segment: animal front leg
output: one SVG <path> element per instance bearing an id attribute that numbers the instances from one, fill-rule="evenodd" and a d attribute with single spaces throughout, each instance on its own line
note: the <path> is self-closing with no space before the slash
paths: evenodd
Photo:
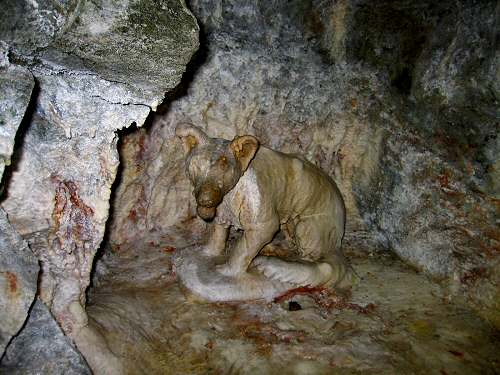
<path id="1" fill-rule="evenodd" d="M 248 267 L 254 258 L 266 244 L 270 242 L 278 229 L 279 225 L 263 225 L 256 229 L 249 229 L 245 230 L 242 236 L 238 241 L 232 250 L 228 261 L 224 264 L 216 267 L 217 271 L 223 275 L 235 277 L 245 273 Z"/>
<path id="2" fill-rule="evenodd" d="M 204 253 L 209 256 L 216 256 L 220 255 L 224 252 L 227 238 L 228 237 L 229 227 L 224 225 L 213 224 L 213 230 L 211 234 L 210 238 L 204 250 Z"/>

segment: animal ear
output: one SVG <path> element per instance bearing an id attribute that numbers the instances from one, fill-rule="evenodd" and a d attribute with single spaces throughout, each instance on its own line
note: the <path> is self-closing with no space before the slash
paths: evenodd
<path id="1" fill-rule="evenodd" d="M 194 148 L 200 145 L 203 145 L 209 142 L 209 137 L 199 128 L 191 124 L 187 123 L 180 123 L 176 125 L 175 135 L 181 139 L 185 152 L 188 153 Z"/>
<path id="2" fill-rule="evenodd" d="M 234 138 L 230 145 L 230 147 L 237 161 L 239 162 L 242 173 L 247 169 L 249 164 L 254 157 L 259 147 L 259 143 L 258 139 L 250 135 L 246 135 L 242 136 L 238 136 Z"/>

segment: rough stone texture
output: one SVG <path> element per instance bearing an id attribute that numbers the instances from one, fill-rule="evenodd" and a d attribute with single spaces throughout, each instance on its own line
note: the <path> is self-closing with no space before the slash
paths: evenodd
<path id="1" fill-rule="evenodd" d="M 148 244 L 139 241 L 123 245 L 121 252 L 130 256 L 114 257 L 108 264 L 108 273 L 90 294 L 88 310 L 92 324 L 97 326 L 109 342 L 112 349 L 125 363 L 130 374 L 223 374 L 227 373 L 250 374 L 431 374 L 493 375 L 498 373 L 500 339 L 496 331 L 468 309 L 464 309 L 449 301 L 445 290 L 387 253 L 350 258 L 363 281 L 354 286 L 349 298 L 327 289 L 299 290 L 273 302 L 253 301 L 241 303 L 196 303 L 184 296 L 168 263 L 176 250 L 162 243 Z"/>
<path id="2" fill-rule="evenodd" d="M 358 188 L 358 203 L 366 221 L 390 248 L 405 260 L 436 277 L 446 279 L 455 295 L 463 297 L 496 325 L 500 327 L 499 299 L 500 232 L 498 228 L 499 197 L 498 160 L 500 153 L 498 138 L 500 131 L 499 117 L 500 79 L 498 73 L 500 66 L 498 36 L 495 30 L 498 23 L 498 3 L 494 1 L 425 2 L 381 1 L 375 6 L 364 1 L 352 6 L 353 22 L 348 42 L 354 46 L 351 59 L 367 63 L 382 70 L 401 101 L 395 114 L 404 127 L 391 127 L 379 160 L 380 172 L 368 189 Z"/>
<path id="3" fill-rule="evenodd" d="M 87 364 L 80 354 L 74 347 L 69 338 L 65 336 L 62 330 L 56 323 L 49 310 L 40 299 L 37 298 L 30 311 L 30 315 L 22 332 L 13 339 L 7 350 L 0 366 L 0 372 L 8 374 L 44 374 L 48 375 L 53 374 L 68 374 L 75 375 L 92 374 Z"/>
<path id="4" fill-rule="evenodd" d="M 25 321 L 37 289 L 37 279 L 39 267 L 38 262 L 26 243 L 9 223 L 7 216 L 4 211 L 0 208 L 0 358 L 11 338 L 21 329 Z"/>
<path id="5" fill-rule="evenodd" d="M 14 142 L 16 133 L 20 125 L 30 100 L 33 88 L 35 83 L 32 74 L 25 68 L 10 64 L 8 56 L 8 45 L 0 40 L 0 91 L 2 94 L 0 98 L 0 181 L 1 181 L 5 167 L 10 165 L 11 157 L 14 147 Z"/>
<path id="6" fill-rule="evenodd" d="M 10 60 L 30 70 L 38 82 L 39 91 L 30 121 L 15 153 L 7 193 L 2 205 L 15 229 L 26 239 L 42 263 L 41 296 L 63 329 L 76 343 L 96 372 L 121 372 L 112 358 L 106 359 L 106 347 L 97 332 L 88 332 L 84 307 L 94 256 L 103 237 L 108 214 L 110 193 L 119 162 L 116 148 L 117 138 L 115 131 L 134 123 L 139 127 L 163 99 L 166 92 L 177 85 L 193 53 L 198 47 L 198 25 L 182 0 L 156 2 L 143 0 L 125 2 L 103 1 L 69 1 L 60 2 L 6 1 L 0 9 L 0 38 L 8 44 Z"/>
<path id="7" fill-rule="evenodd" d="M 117 189 L 114 219 L 110 235 L 113 243 L 125 242 L 145 230 L 150 233 L 168 233 L 173 227 L 194 225 L 190 231 L 197 231 L 201 225 L 196 217 L 190 187 L 183 171 L 183 153 L 179 143 L 175 140 L 173 130 L 177 122 L 186 119 L 207 130 L 210 136 L 231 139 L 237 134 L 251 133 L 257 136 L 262 143 L 274 149 L 303 154 L 335 178 L 344 195 L 351 220 L 348 224 L 351 235 L 357 228 L 360 238 L 364 227 L 355 204 L 351 183 L 353 174 L 359 175 L 359 179 L 367 179 L 372 170 L 372 154 L 376 155 L 382 134 L 369 121 L 370 113 L 377 111 L 384 89 L 373 72 L 354 68 L 350 70 L 327 64 L 303 35 L 303 7 L 299 1 L 292 6 L 279 2 L 248 6 L 238 3 L 228 3 L 222 14 L 217 2 L 193 3 L 192 5 L 205 29 L 208 52 L 203 51 L 198 55 L 199 62 L 203 61 L 187 88 L 187 95 L 173 102 L 164 117 L 157 118 L 151 129 L 125 138 L 122 152 L 124 163 L 122 182 Z M 253 32 L 242 31 L 251 25 Z"/>
<path id="8" fill-rule="evenodd" d="M 13 335 L 15 335 L 22 326 L 26 318 L 37 288 L 38 263 L 28 246 L 11 225 L 4 210 L 0 208 L 0 328 L 0 356 Z M 4 168 L 10 165 L 17 131 L 21 124 L 30 100 L 35 83 L 32 75 L 28 69 L 11 64 L 8 57 L 8 46 L 0 40 L 0 180 L 0 196 L 4 188 L 3 179 Z"/>
<path id="9" fill-rule="evenodd" d="M 345 198 L 348 212 L 347 242 L 365 247 L 380 248 L 393 251 L 410 264 L 447 283 L 453 296 L 462 298 L 495 324 L 500 325 L 498 271 L 500 248 L 498 225 L 498 102 L 499 94 L 497 38 L 494 33 L 497 4 L 493 1 L 414 2 L 405 0 L 372 2 L 358 0 L 340 1 L 327 5 L 321 1 L 263 2 L 259 3 L 208 0 L 190 2 L 192 9 L 202 25 L 205 49 L 198 55 L 199 68 L 162 117 L 155 118 L 152 128 L 125 137 L 123 144 L 124 169 L 114 204 L 114 216 L 110 229 L 111 247 L 118 251 L 122 245 L 138 237 L 161 241 L 169 239 L 169 233 L 184 231 L 189 241 L 203 233 L 204 224 L 195 217 L 193 198 L 182 170 L 182 151 L 172 135 L 177 121 L 187 120 L 203 128 L 213 136 L 230 139 L 236 135 L 250 133 L 272 148 L 304 155 L 334 177 Z"/>

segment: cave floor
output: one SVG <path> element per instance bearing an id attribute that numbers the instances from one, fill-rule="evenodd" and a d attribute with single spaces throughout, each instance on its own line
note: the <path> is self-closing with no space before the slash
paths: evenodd
<path id="1" fill-rule="evenodd" d="M 351 261 L 362 280 L 353 287 L 350 295 L 329 290 L 313 290 L 306 293 L 287 296 L 276 302 L 227 303 L 205 304 L 193 302 L 186 298 L 176 281 L 171 259 L 174 247 L 152 242 L 143 242 L 120 252 L 122 256 L 109 256 L 101 266 L 103 275 L 89 294 L 88 310 L 91 322 L 105 337 L 111 350 L 122 360 L 129 374 L 438 374 L 500 374 L 500 335 L 470 311 L 451 302 L 441 287 L 393 257 L 375 253 L 370 255 L 351 254 Z"/>

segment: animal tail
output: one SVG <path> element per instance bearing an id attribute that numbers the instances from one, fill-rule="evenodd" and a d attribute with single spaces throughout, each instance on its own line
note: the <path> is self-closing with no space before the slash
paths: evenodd
<path id="1" fill-rule="evenodd" d="M 344 287 L 351 285 L 348 268 L 344 261 L 336 262 L 332 261 L 314 262 L 303 261 L 297 262 L 283 260 L 275 257 L 259 256 L 253 260 L 252 265 L 254 267 L 268 278 L 282 282 L 294 284 L 298 286 L 308 286 L 312 287 L 326 285 Z"/>

